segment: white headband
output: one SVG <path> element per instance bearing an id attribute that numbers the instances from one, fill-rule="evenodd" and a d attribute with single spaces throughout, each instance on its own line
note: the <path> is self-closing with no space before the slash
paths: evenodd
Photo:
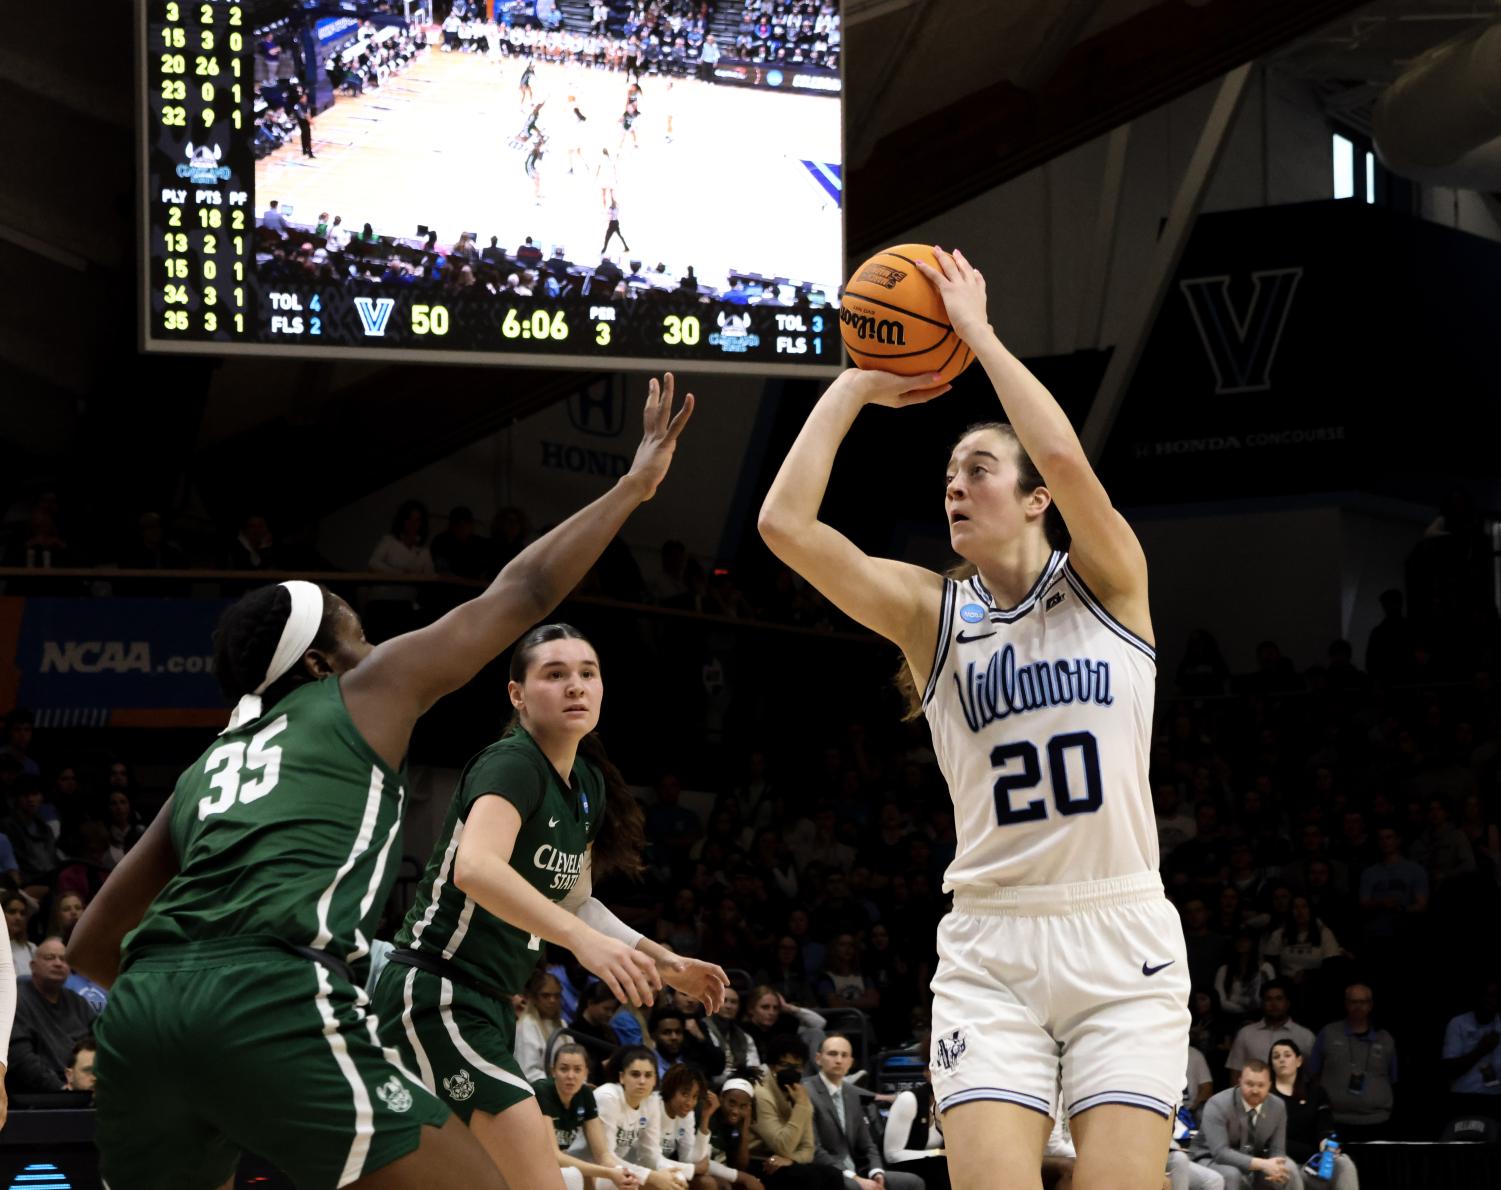
<path id="1" fill-rule="evenodd" d="M 292 606 L 264 679 L 253 691 L 259 695 L 294 666 L 315 639 L 323 619 L 324 605 L 322 590 L 316 584 L 301 580 L 291 580 L 279 584 L 290 593 Z"/>
<path id="2" fill-rule="evenodd" d="M 291 580 L 279 584 L 289 592 L 292 606 L 264 678 L 254 691 L 243 696 L 239 701 L 221 735 L 259 718 L 262 712 L 262 693 L 277 680 L 291 670 L 315 639 L 323 619 L 323 593 L 316 584 L 301 580 Z"/>
<path id="3" fill-rule="evenodd" d="M 754 1091 L 751 1083 L 743 1078 L 729 1078 L 723 1084 L 720 1090 L 721 1096 L 731 1091 L 741 1091 L 749 1097 L 754 1097 Z"/>

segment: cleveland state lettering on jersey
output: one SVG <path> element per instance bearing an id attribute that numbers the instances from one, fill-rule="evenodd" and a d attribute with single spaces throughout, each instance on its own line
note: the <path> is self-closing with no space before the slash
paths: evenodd
<path id="1" fill-rule="evenodd" d="M 953 677 L 967 724 L 972 732 L 978 732 L 993 722 L 1045 707 L 1075 703 L 1091 703 L 1102 706 L 1114 705 L 1110 689 L 1110 666 L 1108 661 L 1085 658 L 1017 664 L 1013 646 L 1008 644 L 992 655 L 982 670 L 975 662 L 968 662 L 963 677 L 956 673 Z"/>
<path id="2" fill-rule="evenodd" d="M 571 890 L 576 884 L 582 872 L 582 855 L 564 852 L 550 844 L 542 844 L 536 851 L 533 858 L 534 866 L 541 871 L 549 871 L 554 874 L 551 888 L 555 890 Z"/>

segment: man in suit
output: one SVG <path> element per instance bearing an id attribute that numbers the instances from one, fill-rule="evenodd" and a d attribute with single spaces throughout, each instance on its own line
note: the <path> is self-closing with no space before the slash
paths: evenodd
<path id="1" fill-rule="evenodd" d="M 1270 1095 L 1272 1076 L 1267 1064 L 1257 1059 L 1249 1059 L 1241 1069 L 1238 1085 L 1212 1096 L 1204 1106 L 1201 1126 L 1192 1143 L 1192 1159 L 1222 1176 L 1226 1190 L 1301 1190 L 1301 1176 L 1295 1164 L 1286 1156 L 1286 1109 L 1280 1099 Z"/>
<path id="2" fill-rule="evenodd" d="M 919 1175 L 900 1172 L 886 1173 L 881 1167 L 881 1157 L 870 1131 L 855 1088 L 844 1082 L 853 1060 L 852 1046 L 844 1035 L 833 1033 L 825 1037 L 815 1058 L 819 1073 L 802 1081 L 813 1107 L 816 1148 L 815 1163 L 840 1169 L 849 1190 L 925 1190 L 925 1183 Z"/>

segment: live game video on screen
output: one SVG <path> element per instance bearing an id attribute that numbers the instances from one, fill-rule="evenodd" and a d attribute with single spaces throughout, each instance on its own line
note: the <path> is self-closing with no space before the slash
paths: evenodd
<path id="1" fill-rule="evenodd" d="M 739 368 L 788 375 L 828 373 L 841 363 L 836 307 L 843 272 L 841 23 L 836 0 L 667 0 L 561 3 L 543 0 L 140 0 L 143 346 L 148 350 L 266 353 L 621 367 Z"/>

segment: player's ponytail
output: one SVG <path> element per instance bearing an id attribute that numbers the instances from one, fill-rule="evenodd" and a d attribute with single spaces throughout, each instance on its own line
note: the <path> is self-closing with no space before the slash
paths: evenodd
<path id="1" fill-rule="evenodd" d="M 592 847 L 592 870 L 595 880 L 617 872 L 637 880 L 645 870 L 643 856 L 646 845 L 644 814 L 621 773 L 609 758 L 597 733 L 591 732 L 580 740 L 577 753 L 601 771 L 606 790 L 606 810 Z M 514 649 L 509 666 L 510 680 L 524 682 L 534 652 L 550 641 L 570 639 L 588 642 L 588 637 L 566 622 L 539 625 L 523 636 Z M 505 734 L 517 729 L 518 721 L 514 716 Z"/>
<path id="2" fill-rule="evenodd" d="M 609 758 L 597 733 L 591 732 L 580 741 L 579 753 L 602 772 L 606 790 L 606 811 L 595 838 L 592 850 L 592 871 L 595 880 L 617 873 L 639 880 L 645 869 L 643 857 L 646 846 L 643 811 L 619 770 Z"/>

